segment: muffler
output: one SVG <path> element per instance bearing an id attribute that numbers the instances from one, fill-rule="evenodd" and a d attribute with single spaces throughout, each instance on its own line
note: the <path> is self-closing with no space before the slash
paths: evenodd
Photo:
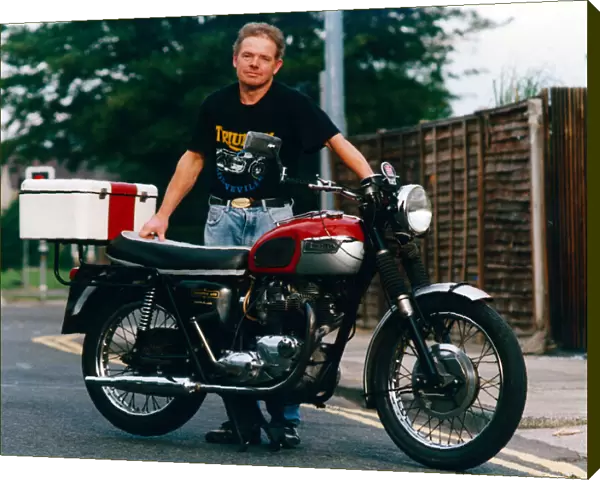
<path id="1" fill-rule="evenodd" d="M 252 395 L 263 394 L 269 395 L 292 386 L 301 378 L 311 357 L 314 341 L 313 334 L 316 323 L 315 313 L 307 300 L 302 301 L 307 317 L 306 336 L 307 340 L 302 350 L 302 354 L 292 373 L 285 379 L 273 385 L 267 386 L 240 386 L 204 384 L 193 381 L 189 378 L 181 377 L 147 377 L 131 376 L 105 377 L 85 376 L 85 384 L 103 387 L 110 387 L 129 392 L 149 395 L 166 396 L 179 396 L 202 392 L 207 393 L 226 394 L 231 393 Z"/>
<path id="2" fill-rule="evenodd" d="M 166 396 L 174 396 L 187 395 L 196 391 L 198 384 L 192 381 L 188 378 L 180 377 L 169 378 L 161 377 L 143 377 L 133 376 L 103 377 L 85 376 L 85 382 L 90 385 L 94 385 L 104 387 L 110 387 L 129 392 L 149 395 Z"/>

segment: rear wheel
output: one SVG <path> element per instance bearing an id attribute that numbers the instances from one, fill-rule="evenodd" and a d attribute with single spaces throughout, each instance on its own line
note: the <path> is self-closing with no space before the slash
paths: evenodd
<path id="1" fill-rule="evenodd" d="M 155 436 L 167 434 L 181 427 L 194 416 L 202 404 L 207 394 L 202 393 L 181 397 L 168 397 L 127 392 L 113 387 L 106 387 L 85 384 L 92 401 L 100 413 L 114 426 L 131 434 L 145 436 Z M 127 365 L 123 360 L 132 354 L 134 344 L 138 334 L 138 327 L 142 312 L 142 302 L 134 302 L 125 305 L 116 310 L 104 321 L 97 321 L 92 329 L 85 336 L 82 355 L 82 368 L 84 376 L 115 376 L 140 374 L 138 370 Z M 178 327 L 172 314 L 162 306 L 156 304 L 153 316 L 148 326 L 148 333 L 160 328 L 165 333 L 175 332 Z M 153 366 L 154 372 L 144 371 L 142 375 L 161 375 Z"/>
<path id="2" fill-rule="evenodd" d="M 476 467 L 494 457 L 509 441 L 518 427 L 525 407 L 527 384 L 526 368 L 520 346 L 512 330 L 495 311 L 486 304 L 448 295 L 440 295 L 427 300 L 427 304 L 421 306 L 428 326 L 426 342 L 433 354 L 436 364 L 440 365 L 452 381 L 443 393 L 433 391 L 427 387 L 414 347 L 407 334 L 393 335 L 395 325 L 390 325 L 389 333 L 381 345 L 375 369 L 376 408 L 384 427 L 397 446 L 415 461 L 432 468 L 458 471 Z"/>

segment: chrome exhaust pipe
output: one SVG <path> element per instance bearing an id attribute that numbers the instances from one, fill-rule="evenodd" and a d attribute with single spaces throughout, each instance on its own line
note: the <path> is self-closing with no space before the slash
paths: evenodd
<path id="1" fill-rule="evenodd" d="M 156 377 L 123 376 L 115 377 L 103 377 L 85 376 L 85 382 L 90 385 L 94 385 L 104 387 L 110 387 L 133 393 L 162 396 L 174 396 L 187 395 L 197 391 L 198 384 L 192 381 L 188 378 L 178 377 L 174 378 Z"/>
<path id="2" fill-rule="evenodd" d="M 254 394 L 275 389 L 273 387 L 269 388 L 246 386 L 231 386 L 196 383 L 187 378 L 175 378 L 169 379 L 162 377 L 143 377 L 135 376 L 101 377 L 87 376 L 85 379 L 86 384 L 103 387 L 107 387 L 138 394 L 162 396 L 180 396 L 198 392 L 220 394 L 230 393 L 245 394 Z"/>
<path id="3" fill-rule="evenodd" d="M 302 301 L 307 317 L 306 336 L 308 340 L 304 347 L 301 357 L 293 371 L 287 378 L 273 385 L 267 387 L 261 386 L 243 386 L 223 385 L 201 384 L 184 377 L 174 377 L 170 378 L 158 377 L 123 376 L 115 377 L 103 377 L 85 376 L 86 384 L 95 385 L 103 387 L 111 387 L 130 392 L 149 395 L 172 396 L 187 395 L 198 392 L 207 393 L 225 394 L 230 393 L 255 395 L 260 394 L 271 394 L 280 389 L 290 387 L 301 378 L 310 359 L 312 347 L 314 342 L 313 333 L 316 323 L 315 312 L 307 301 Z"/>

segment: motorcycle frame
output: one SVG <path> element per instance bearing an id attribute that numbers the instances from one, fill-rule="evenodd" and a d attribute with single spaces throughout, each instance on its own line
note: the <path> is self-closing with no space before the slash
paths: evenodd
<path id="1" fill-rule="evenodd" d="M 423 317 L 415 297 L 414 287 L 431 286 L 430 278 L 419 278 L 414 273 L 413 267 L 423 263 L 419 254 L 405 254 L 402 249 L 411 243 L 414 248 L 413 235 L 407 235 L 406 231 L 394 232 L 394 237 L 400 248 L 399 254 L 409 283 L 413 288 L 407 289 L 399 268 L 394 268 L 385 275 L 380 271 L 383 283 L 383 292 L 393 313 L 392 317 L 398 320 L 401 330 L 407 330 L 414 343 L 416 352 L 422 366 L 425 383 L 432 387 L 438 386 L 443 380 L 439 373 L 431 353 L 425 343 L 419 324 Z M 366 202 L 361 202 L 359 208 L 362 214 L 361 222 L 365 236 L 365 256 L 360 270 L 355 276 L 354 289 L 350 298 L 361 300 L 379 268 L 376 258 L 383 253 L 389 256 L 388 245 L 384 233 L 387 229 L 385 213 L 372 210 L 373 206 Z M 185 322 L 179 313 L 171 288 L 177 285 L 178 275 L 162 274 L 155 268 L 114 265 L 94 265 L 83 263 L 83 246 L 79 245 L 80 261 L 88 270 L 97 268 L 101 271 L 114 273 L 120 270 L 129 273 L 144 273 L 149 276 L 150 284 L 139 284 L 135 287 L 157 288 L 167 293 L 178 325 L 182 330 L 191 353 L 196 371 L 202 381 L 206 381 L 206 377 Z M 199 387 L 201 391 L 216 393 L 226 393 L 231 392 L 254 395 L 281 393 L 294 383 L 295 379 L 301 376 L 309 360 L 310 355 L 305 356 L 312 343 L 307 341 L 302 351 L 301 360 L 287 378 L 272 387 L 250 387 L 207 385 Z M 354 300 L 344 312 L 344 316 L 329 358 L 333 359 L 329 365 L 337 369 L 353 328 L 355 327 L 360 301 Z M 194 322 L 206 352 L 208 364 L 215 365 L 214 356 L 198 322 Z M 104 286 L 128 288 L 135 286 L 129 283 L 107 282 L 89 280 L 87 286 Z M 60 282 L 66 285 L 71 285 L 78 282 L 66 282 L 60 278 L 58 270 L 58 258 L 55 256 L 55 274 Z M 371 351 L 364 368 L 371 369 L 374 356 Z M 304 305 L 307 315 L 307 322 L 313 314 L 310 306 Z M 328 369 L 323 369 L 321 381 Z M 306 337 L 312 339 L 312 333 Z"/>
<path id="2" fill-rule="evenodd" d="M 74 321 L 72 313 L 77 303 L 82 302 L 78 315 L 84 313 L 86 304 L 93 303 L 93 295 L 98 293 L 98 287 L 147 291 L 156 288 L 156 295 L 167 299 L 173 316 L 185 339 L 193 366 L 193 371 L 199 382 L 195 384 L 195 390 L 204 393 L 227 394 L 231 393 L 248 395 L 263 399 L 273 396 L 283 394 L 288 390 L 295 387 L 297 380 L 302 376 L 309 361 L 314 346 L 315 324 L 314 312 L 310 304 L 303 303 L 307 321 L 306 336 L 307 340 L 302 348 L 299 361 L 294 369 L 274 385 L 254 387 L 222 384 L 214 385 L 208 384 L 209 378 L 208 371 L 216 365 L 211 346 L 200 325 L 202 318 L 193 317 L 186 319 L 181 315 L 173 292 L 180 281 L 189 280 L 189 277 L 161 273 L 157 268 L 114 264 L 107 265 L 86 263 L 84 259 L 84 244 L 78 243 L 80 267 L 74 279 L 69 281 L 62 278 L 59 269 L 59 244 L 68 243 L 59 241 L 55 242 L 54 275 L 60 283 L 71 288 L 75 286 L 91 287 L 96 289 L 84 297 L 86 291 L 70 294 L 63 324 L 62 333 L 84 333 L 90 324 L 83 325 L 80 321 Z M 336 373 L 347 344 L 355 327 L 360 301 L 377 271 L 372 248 L 367 248 L 365 257 L 359 272 L 353 277 L 352 288 L 349 298 L 358 299 L 349 304 L 344 310 L 344 315 L 334 342 L 330 346 L 326 363 L 315 383 L 319 386 L 332 372 Z M 321 400 L 313 402 L 319 406 L 334 394 L 334 388 L 326 388 Z M 256 279 L 272 276 L 264 275 Z M 119 296 L 113 302 L 119 302 Z"/>

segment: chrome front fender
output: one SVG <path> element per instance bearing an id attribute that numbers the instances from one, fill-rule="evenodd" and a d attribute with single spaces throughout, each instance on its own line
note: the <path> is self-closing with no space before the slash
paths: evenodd
<path id="1" fill-rule="evenodd" d="M 374 408 L 374 403 L 373 398 L 369 396 L 373 390 L 373 385 L 372 385 L 376 354 L 381 341 L 389 334 L 385 331 L 394 326 L 392 319 L 397 310 L 397 306 L 392 306 L 384 315 L 373 332 L 372 337 L 367 348 L 363 373 L 363 387 L 365 402 L 367 408 Z M 491 295 L 480 289 L 469 284 L 465 284 L 448 282 L 432 284 L 414 291 L 414 298 L 421 299 L 431 295 L 442 293 L 461 296 L 467 298 L 472 301 L 483 301 L 492 299 Z"/>
<path id="2" fill-rule="evenodd" d="M 423 287 L 415 291 L 414 295 L 417 298 L 434 293 L 454 293 L 465 297 L 473 301 L 484 300 L 488 300 L 492 298 L 489 294 L 482 290 L 469 284 L 447 282 L 449 283 L 438 283 Z"/>

